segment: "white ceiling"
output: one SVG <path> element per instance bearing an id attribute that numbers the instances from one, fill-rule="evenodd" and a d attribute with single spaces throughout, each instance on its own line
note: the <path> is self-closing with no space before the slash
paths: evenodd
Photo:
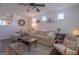
<path id="1" fill-rule="evenodd" d="M 57 11 L 65 10 L 66 9 L 72 7 L 76 5 L 79 5 L 79 4 L 75 3 L 45 3 L 46 6 L 44 7 L 37 7 L 39 8 L 41 12 L 39 13 L 35 10 L 33 10 L 29 9 L 32 11 L 28 12 L 27 13 L 27 9 L 30 8 L 28 6 L 24 6 L 18 5 L 14 3 L 3 3 L 5 4 L 1 3 L 0 4 L 0 15 L 14 14 L 19 15 L 27 15 L 25 14 L 29 15 L 33 16 L 33 15 L 45 13 L 52 11 L 52 12 Z"/>

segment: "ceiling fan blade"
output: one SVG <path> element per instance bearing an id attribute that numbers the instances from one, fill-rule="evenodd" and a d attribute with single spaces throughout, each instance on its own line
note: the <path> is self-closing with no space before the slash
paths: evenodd
<path id="1" fill-rule="evenodd" d="M 34 9 L 35 9 L 39 12 L 41 11 L 36 7 L 31 8 Z"/>
<path id="2" fill-rule="evenodd" d="M 18 3 L 18 5 L 28 5 L 30 4 L 24 3 Z"/>
<path id="3" fill-rule="evenodd" d="M 45 7 L 45 4 L 41 4 L 33 3 L 18 3 L 18 5 L 22 5 L 33 6 L 44 7 Z"/>
<path id="4" fill-rule="evenodd" d="M 45 4 L 40 4 L 32 3 L 28 3 L 32 6 L 34 6 L 45 7 Z"/>
<path id="5" fill-rule="evenodd" d="M 41 11 L 37 8 L 36 10 L 39 12 Z"/>
<path id="6" fill-rule="evenodd" d="M 43 7 L 45 7 L 45 4 L 36 4 L 36 6 Z"/>

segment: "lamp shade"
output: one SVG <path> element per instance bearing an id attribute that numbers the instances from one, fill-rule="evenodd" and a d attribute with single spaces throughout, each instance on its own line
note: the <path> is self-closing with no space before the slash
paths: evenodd
<path id="1" fill-rule="evenodd" d="M 79 30 L 74 30 L 70 33 L 73 35 L 79 36 Z"/>

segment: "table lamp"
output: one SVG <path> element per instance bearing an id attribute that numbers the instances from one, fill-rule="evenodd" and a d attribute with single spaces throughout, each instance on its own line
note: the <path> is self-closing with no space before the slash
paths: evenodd
<path id="1" fill-rule="evenodd" d="M 79 37 L 79 30 L 73 30 L 71 33 L 71 34 Z"/>

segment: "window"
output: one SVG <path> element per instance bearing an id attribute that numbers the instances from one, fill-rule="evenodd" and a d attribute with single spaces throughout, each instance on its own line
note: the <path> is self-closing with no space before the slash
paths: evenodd
<path id="1" fill-rule="evenodd" d="M 35 27 L 36 21 L 35 17 L 33 17 L 32 20 L 32 27 Z"/>
<path id="2" fill-rule="evenodd" d="M 64 13 L 60 13 L 56 16 L 58 16 L 58 19 L 64 19 Z"/>
<path id="3" fill-rule="evenodd" d="M 6 25 L 6 21 L 4 20 L 0 20 L 0 26 Z"/>
<path id="4" fill-rule="evenodd" d="M 46 16 L 42 16 L 42 21 L 46 21 Z"/>
<path id="5" fill-rule="evenodd" d="M 36 20 L 34 16 L 32 19 L 32 22 L 36 22 Z"/>

